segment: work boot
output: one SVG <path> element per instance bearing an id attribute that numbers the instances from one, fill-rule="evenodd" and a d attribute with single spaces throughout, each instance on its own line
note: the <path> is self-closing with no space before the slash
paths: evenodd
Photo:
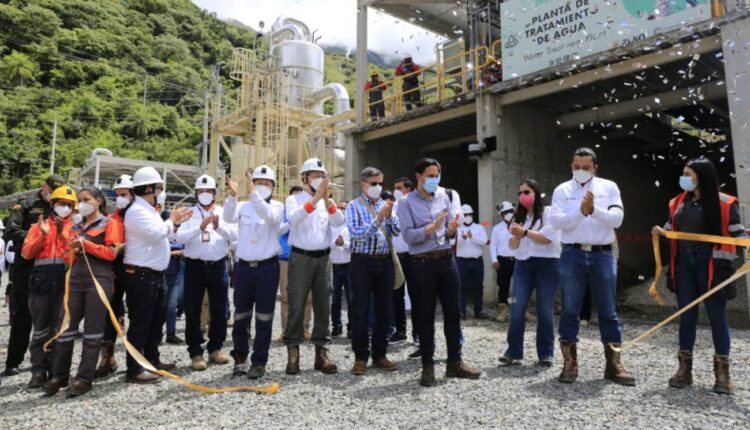
<path id="1" fill-rule="evenodd" d="M 115 357 L 115 344 L 112 342 L 108 342 L 101 345 L 101 357 L 100 362 L 98 366 L 95 371 L 95 377 L 100 378 L 106 376 L 111 373 L 115 372 L 118 366 Z"/>
<path id="2" fill-rule="evenodd" d="M 44 384 L 42 388 L 46 396 L 54 396 L 60 389 L 68 386 L 68 380 L 66 379 L 54 377 L 48 381 Z"/>
<path id="3" fill-rule="evenodd" d="M 294 374 L 298 374 L 300 370 L 299 361 L 299 345 L 291 345 L 287 346 L 288 358 L 288 362 L 286 368 L 286 374 L 292 375 Z"/>
<path id="4" fill-rule="evenodd" d="M 173 363 L 166 363 L 159 361 L 152 365 L 158 370 L 167 371 L 171 371 L 175 369 L 177 364 Z"/>
<path id="5" fill-rule="evenodd" d="M 238 376 L 243 375 L 247 373 L 247 360 L 248 354 L 240 354 L 234 353 L 234 365 L 233 376 Z"/>
<path id="6" fill-rule="evenodd" d="M 67 398 L 71 398 L 81 396 L 85 394 L 91 390 L 92 384 L 89 382 L 77 379 L 75 379 L 68 389 L 66 395 Z"/>
<path id="7" fill-rule="evenodd" d="M 525 314 L 525 316 L 526 322 L 532 323 L 530 322 L 536 322 L 536 318 L 531 312 L 527 310 Z"/>
<path id="8" fill-rule="evenodd" d="M 316 345 L 315 348 L 315 356 L 314 369 L 320 371 L 325 374 L 333 374 L 337 373 L 337 367 L 329 358 L 327 354 L 328 349 L 322 346 Z"/>
<path id="9" fill-rule="evenodd" d="M 223 365 L 228 363 L 229 362 L 229 358 L 224 352 L 220 350 L 212 351 L 209 355 L 209 361 L 216 364 Z"/>
<path id="10" fill-rule="evenodd" d="M 46 373 L 33 373 L 28 384 L 28 388 L 30 388 L 34 389 L 42 387 L 42 386 L 47 380 L 47 378 Z"/>
<path id="11" fill-rule="evenodd" d="M 475 319 L 488 319 L 490 318 L 488 314 L 484 311 L 478 311 L 480 312 L 475 312 L 474 315 Z"/>
<path id="12" fill-rule="evenodd" d="M 146 370 L 142 370 L 141 372 L 135 375 L 128 375 L 126 378 L 126 382 L 131 383 L 141 384 L 145 384 L 156 383 L 160 378 L 160 376 Z"/>
<path id="13" fill-rule="evenodd" d="M 575 382 L 578 376 L 577 349 L 576 343 L 572 341 L 560 340 L 560 346 L 564 361 L 563 368 L 557 380 L 562 383 L 571 383 Z"/>
<path id="14" fill-rule="evenodd" d="M 259 379 L 265 375 L 265 365 L 253 365 L 248 373 L 248 378 L 251 379 Z"/>
<path id="15" fill-rule="evenodd" d="M 729 356 L 714 354 L 714 363 L 715 383 L 713 388 L 713 392 L 722 394 L 733 395 L 734 387 L 729 374 L 730 361 Z"/>
<path id="16" fill-rule="evenodd" d="M 436 385 L 436 381 L 434 373 L 434 367 L 423 367 L 420 379 L 419 380 L 419 384 L 424 387 L 430 387 Z"/>
<path id="17" fill-rule="evenodd" d="M 469 367 L 462 361 L 452 362 L 454 363 L 448 362 L 446 365 L 446 371 L 445 376 L 449 377 L 471 379 L 478 379 L 481 374 L 481 370 Z"/>
<path id="18" fill-rule="evenodd" d="M 175 345 L 179 345 L 184 344 L 184 340 L 179 337 L 174 333 L 168 333 L 166 339 L 166 343 Z"/>
<path id="19" fill-rule="evenodd" d="M 14 376 L 20 374 L 20 369 L 16 366 L 6 366 L 4 373 L 3 371 L 4 376 Z"/>
<path id="20" fill-rule="evenodd" d="M 495 319 L 499 322 L 507 322 L 508 320 L 508 305 L 506 304 L 499 304 L 498 307 L 498 314 Z"/>
<path id="21" fill-rule="evenodd" d="M 635 378 L 629 374 L 621 363 L 620 356 L 620 352 L 614 350 L 614 348 L 618 348 L 622 345 L 613 343 L 609 343 L 604 346 L 605 350 L 605 358 L 606 362 L 604 378 L 612 381 L 620 385 L 627 386 L 635 386 Z"/>
<path id="22" fill-rule="evenodd" d="M 351 373 L 358 376 L 363 375 L 365 374 L 367 366 L 367 361 L 363 360 L 355 360 L 355 362 L 352 368 Z"/>
<path id="23" fill-rule="evenodd" d="M 208 367 L 207 363 L 205 359 L 202 355 L 198 355 L 191 357 L 191 366 L 192 370 L 197 371 L 205 371 Z"/>
<path id="24" fill-rule="evenodd" d="M 396 364 L 391 361 L 386 357 L 382 357 L 382 358 L 373 361 L 373 367 L 377 368 L 384 371 L 393 371 L 397 370 L 397 368 Z"/>
<path id="25" fill-rule="evenodd" d="M 675 388 L 683 388 L 692 385 L 692 372 L 693 354 L 689 351 L 680 350 L 677 355 L 679 363 L 679 367 L 675 375 L 669 379 L 669 386 Z"/>

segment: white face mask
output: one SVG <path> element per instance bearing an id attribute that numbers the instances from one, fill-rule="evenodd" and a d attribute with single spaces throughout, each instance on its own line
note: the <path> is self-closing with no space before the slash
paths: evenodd
<path id="1" fill-rule="evenodd" d="M 310 185 L 313 190 L 314 191 L 318 189 L 322 183 L 323 182 L 323 178 L 321 177 L 322 178 L 317 178 L 310 181 Z"/>
<path id="2" fill-rule="evenodd" d="M 256 185 L 255 188 L 262 200 L 266 200 L 267 199 L 272 195 L 272 191 L 271 188 L 265 185 Z"/>
<path id="3" fill-rule="evenodd" d="M 198 194 L 197 198 L 198 198 L 199 203 L 204 206 L 208 206 L 212 204 L 214 201 L 214 195 L 211 193 L 207 192 L 203 192 L 203 193 Z"/>
<path id="4" fill-rule="evenodd" d="M 581 184 L 585 184 L 586 183 L 592 179 L 593 175 L 590 171 L 582 170 L 584 169 L 580 169 L 578 170 L 574 170 L 573 173 L 573 177 L 577 182 Z"/>
<path id="5" fill-rule="evenodd" d="M 72 215 L 71 220 L 73 224 L 77 224 L 81 222 L 83 220 L 83 216 L 79 213 Z M 80 208 L 80 205 L 79 206 Z"/>
<path id="6" fill-rule="evenodd" d="M 156 197 L 156 204 L 161 206 L 163 207 L 166 202 L 166 192 L 162 190 Z"/>
<path id="7" fill-rule="evenodd" d="M 369 187 L 366 192 L 367 196 L 371 199 L 375 200 L 379 199 L 380 196 L 382 191 L 382 186 L 378 185 L 376 186 L 369 186 Z"/>
<path id="8" fill-rule="evenodd" d="M 402 199 L 406 196 L 399 190 L 395 190 L 393 193 L 394 197 L 397 201 Z"/>
<path id="9" fill-rule="evenodd" d="M 469 215 L 465 215 L 467 216 L 464 216 L 464 223 L 467 225 L 469 225 L 473 223 L 473 216 Z"/>
<path id="10" fill-rule="evenodd" d="M 90 215 L 95 211 L 95 207 L 89 203 L 83 202 L 78 203 L 79 213 L 82 217 L 86 217 Z"/>
<path id="11" fill-rule="evenodd" d="M 118 209 L 123 209 L 127 207 L 130 203 L 130 199 L 127 198 L 122 196 L 118 196 L 116 199 L 116 205 Z"/>
<path id="12" fill-rule="evenodd" d="M 503 218 L 507 223 L 510 223 L 512 221 L 513 217 L 513 213 L 508 213 L 504 215 Z"/>
<path id="13" fill-rule="evenodd" d="M 58 205 L 54 206 L 54 211 L 59 217 L 63 218 L 67 218 L 72 213 L 72 209 L 68 206 L 64 205 Z"/>

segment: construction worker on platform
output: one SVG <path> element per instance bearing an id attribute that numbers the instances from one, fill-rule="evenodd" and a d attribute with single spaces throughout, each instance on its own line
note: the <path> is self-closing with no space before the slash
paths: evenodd
<path id="1" fill-rule="evenodd" d="M 303 322 L 305 304 L 308 293 L 312 291 L 313 301 L 314 324 L 311 341 L 315 344 L 315 369 L 327 374 L 337 373 L 337 368 L 328 357 L 326 347 L 331 341 L 329 334 L 331 287 L 331 264 L 329 259 L 330 245 L 332 238 L 332 227 L 341 226 L 345 221 L 344 216 L 338 209 L 335 203 L 329 196 L 331 186 L 323 163 L 317 157 L 304 161 L 300 171 L 304 192 L 290 196 L 286 199 L 286 211 L 290 226 L 289 243 L 292 249 L 289 262 L 289 280 L 287 289 L 289 306 L 289 319 L 284 338 L 288 351 L 287 374 L 299 374 L 299 345 L 304 341 Z"/>
<path id="2" fill-rule="evenodd" d="M 120 229 L 120 242 L 124 243 L 125 235 L 123 221 L 124 216 L 134 200 L 132 176 L 124 174 L 117 178 L 112 188 L 116 195 L 116 209 L 109 218 L 112 224 Z M 105 327 L 102 341 L 100 362 L 96 370 L 96 377 L 102 377 L 115 372 L 118 366 L 115 357 L 115 346 L 117 335 L 114 325 L 109 318 L 105 318 Z M 112 264 L 114 275 L 114 288 L 110 304 L 121 325 L 124 321 L 124 296 L 125 292 L 123 259 L 124 255 L 124 247 L 120 247 L 117 257 Z"/>
<path id="3" fill-rule="evenodd" d="M 365 84 L 364 88 L 368 95 L 368 105 L 372 122 L 385 117 L 385 105 L 383 99 L 383 92 L 387 89 L 387 85 L 379 79 L 379 75 L 376 71 L 371 74 L 371 80 Z"/>
<path id="4" fill-rule="evenodd" d="M 395 76 L 403 76 L 402 81 L 403 100 L 407 110 L 411 110 L 413 105 L 420 107 L 422 106 L 420 89 L 419 88 L 419 77 L 421 69 L 418 65 L 413 62 L 411 54 L 405 53 L 402 60 L 395 70 Z"/>
<path id="5" fill-rule="evenodd" d="M 43 387 L 46 395 L 52 396 L 68 384 L 74 343 L 81 320 L 84 320 L 82 351 L 78 371 L 67 392 L 67 397 L 75 397 L 90 392 L 94 378 L 99 351 L 105 327 L 105 321 L 109 316 L 97 290 L 94 282 L 98 282 L 109 300 L 114 293 L 113 264 L 122 243 L 122 229 L 120 225 L 103 214 L 107 200 L 99 188 L 85 187 L 78 192 L 78 208 L 83 220 L 73 226 L 70 235 L 70 250 L 68 264 L 70 268 L 70 278 L 68 303 L 70 318 L 68 327 L 54 342 L 55 351 L 52 369 L 52 378 Z M 57 326 L 62 328 L 63 316 L 61 312 Z M 85 251 L 86 257 L 81 256 Z"/>
<path id="6" fill-rule="evenodd" d="M 137 170 L 133 176 L 133 191 L 135 198 L 124 219 L 126 243 L 124 262 L 124 279 L 126 287 L 126 300 L 129 318 L 128 341 L 151 362 L 153 366 L 160 370 L 172 370 L 176 365 L 160 362 L 158 349 L 161 338 L 161 332 L 166 314 L 166 288 L 164 272 L 168 265 L 170 257 L 169 238 L 181 224 L 193 216 L 189 208 L 181 208 L 173 210 L 168 221 L 163 221 L 156 207 L 162 198 L 156 197 L 163 192 L 163 179 L 151 165 Z M 145 370 L 129 353 L 127 359 L 127 381 L 134 383 L 149 383 L 157 381 L 159 376 Z"/>
<path id="7" fill-rule="evenodd" d="M 263 165 L 256 168 L 251 175 L 247 175 L 247 189 L 248 202 L 238 203 L 238 186 L 235 181 L 229 180 L 230 195 L 225 202 L 224 222 L 239 224 L 236 258 L 234 296 L 235 320 L 232 332 L 234 347 L 232 354 L 235 361 L 234 374 L 241 375 L 246 373 L 250 379 L 258 379 L 264 375 L 271 341 L 273 320 L 279 281 L 279 258 L 281 247 L 278 239 L 284 211 L 284 204 L 271 198 L 276 185 L 276 175 L 271 167 Z M 255 336 L 249 371 L 246 366 L 249 353 L 249 329 L 253 313 L 255 313 Z"/>
<path id="8" fill-rule="evenodd" d="M 33 326 L 32 340 L 29 346 L 32 376 L 28 385 L 29 388 L 39 388 L 47 381 L 52 361 L 51 355 L 55 351 L 45 352 L 43 346 L 54 334 L 62 300 L 65 281 L 65 258 L 69 248 L 70 231 L 72 226 L 71 215 L 77 202 L 76 192 L 70 186 L 63 186 L 54 190 L 49 197 L 54 211 L 49 216 L 39 215 L 37 223 L 31 226 L 24 240 L 21 255 L 25 261 L 34 261 L 28 284 L 28 304 Z"/>
<path id="9" fill-rule="evenodd" d="M 185 270 L 184 282 L 185 336 L 193 370 L 200 371 L 207 369 L 207 363 L 203 355 L 203 338 L 200 319 L 204 293 L 208 293 L 210 318 L 207 348 L 210 362 L 221 365 L 229 363 L 229 359 L 222 349 L 227 334 L 227 324 L 226 311 L 228 303 L 228 293 L 227 260 L 231 242 L 238 240 L 236 227 L 223 221 L 223 208 L 215 203 L 217 185 L 215 179 L 207 174 L 197 178 L 194 188 L 198 204 L 189 210 L 191 217 L 178 228 L 175 238 L 178 243 L 184 244 Z"/>

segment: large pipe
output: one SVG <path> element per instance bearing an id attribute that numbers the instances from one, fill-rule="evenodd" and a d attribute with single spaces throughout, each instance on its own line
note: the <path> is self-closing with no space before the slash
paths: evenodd
<path id="1" fill-rule="evenodd" d="M 349 96 L 345 87 L 339 83 L 331 83 L 313 91 L 310 95 L 310 109 L 314 109 L 327 100 L 332 99 L 334 103 L 334 114 L 339 114 L 351 109 Z"/>
<path id="2" fill-rule="evenodd" d="M 308 26 L 304 23 L 298 20 L 284 16 L 280 16 L 274 23 L 272 27 L 272 45 L 278 44 L 288 39 L 310 41 L 310 31 Z"/>

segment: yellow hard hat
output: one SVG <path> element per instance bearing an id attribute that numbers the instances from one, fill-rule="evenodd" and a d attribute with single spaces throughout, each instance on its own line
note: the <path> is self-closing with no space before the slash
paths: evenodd
<path id="1" fill-rule="evenodd" d="M 56 200 L 66 200 L 77 204 L 77 196 L 75 191 L 69 186 L 65 185 L 54 190 L 51 195 L 50 198 L 51 201 Z"/>

